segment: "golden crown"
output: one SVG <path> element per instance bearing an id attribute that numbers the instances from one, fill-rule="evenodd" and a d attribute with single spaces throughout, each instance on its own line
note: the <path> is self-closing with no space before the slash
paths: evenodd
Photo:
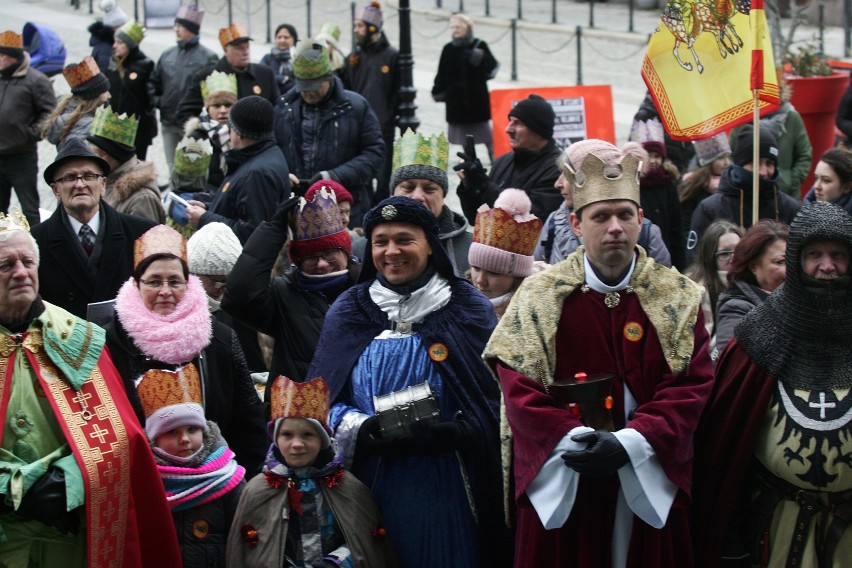
<path id="1" fill-rule="evenodd" d="M 206 101 L 210 94 L 222 91 L 232 93 L 236 98 L 238 91 L 237 79 L 235 74 L 230 74 L 218 71 L 214 71 L 201 82 L 201 90 L 202 98 Z"/>
<path id="2" fill-rule="evenodd" d="M 394 143 L 392 172 L 401 167 L 413 165 L 432 166 L 442 171 L 447 172 L 449 157 L 449 143 L 443 132 L 437 135 L 426 137 L 421 134 L 408 130 Z"/>
<path id="3" fill-rule="evenodd" d="M 153 369 L 147 371 L 138 385 L 136 390 L 145 416 L 149 416 L 159 409 L 169 406 L 180 404 L 193 404 L 203 405 L 199 374 L 194 364 L 190 363 L 176 371 Z"/>
<path id="4" fill-rule="evenodd" d="M 134 242 L 134 269 L 146 258 L 152 255 L 162 253 L 173 254 L 187 263 L 187 246 L 186 239 L 174 229 L 165 225 L 157 225 L 147 231 Z"/>
<path id="5" fill-rule="evenodd" d="M 314 419 L 326 425 L 329 409 L 329 389 L 324 380 L 320 377 L 301 383 L 293 381 L 284 376 L 279 376 L 273 382 L 270 394 L 272 421 L 281 418 L 305 418 Z"/>
<path id="6" fill-rule="evenodd" d="M 337 203 L 335 194 L 323 186 L 314 196 L 313 201 L 308 201 L 301 197 L 299 205 L 294 214 L 295 220 L 295 231 L 294 240 L 299 241 L 311 240 L 340 232 L 344 230 Z"/>
<path id="7" fill-rule="evenodd" d="M 174 159 L 174 170 L 179 174 L 191 178 L 197 178 L 206 174 L 208 170 L 212 155 L 213 149 L 212 145 L 208 139 L 196 139 L 189 137 L 185 137 L 177 144 Z"/>
<path id="8" fill-rule="evenodd" d="M 77 87 L 96 77 L 100 74 L 100 70 L 94 59 L 90 56 L 86 56 L 79 64 L 70 64 L 62 70 L 62 74 L 66 79 L 72 89 Z"/>
<path id="9" fill-rule="evenodd" d="M 8 48 L 23 49 L 23 36 L 11 30 L 8 30 L 0 33 L 0 47 Z"/>
<path id="10" fill-rule="evenodd" d="M 18 231 L 22 230 L 28 233 L 30 232 L 30 226 L 28 221 L 21 211 L 21 209 L 16 205 L 8 216 L 0 211 L 0 233 L 7 232 Z"/>
<path id="11" fill-rule="evenodd" d="M 229 44 L 239 39 L 249 39 L 249 37 L 245 26 L 239 22 L 233 22 L 230 26 L 219 30 L 219 40 L 222 47 L 223 48 Z"/>
<path id="12" fill-rule="evenodd" d="M 478 243 L 525 256 L 532 256 L 540 235 L 543 223 L 541 219 L 535 218 L 521 222 L 516 221 L 509 212 L 498 207 L 485 210 L 481 210 L 476 213 L 473 241 Z"/>
<path id="13" fill-rule="evenodd" d="M 127 146 L 134 147 L 136 134 L 138 127 L 138 118 L 134 115 L 129 116 L 125 113 L 119 115 L 112 110 L 112 108 L 107 106 L 98 108 L 91 124 L 90 130 L 90 134 L 102 137 Z"/>
<path id="14" fill-rule="evenodd" d="M 573 184 L 573 198 L 575 212 L 589 204 L 606 200 L 630 200 L 640 206 L 639 171 L 641 162 L 631 155 L 626 155 L 618 165 L 608 165 L 595 155 L 590 153 L 584 159 L 578 169 L 566 161 L 563 165 L 563 172 Z"/>

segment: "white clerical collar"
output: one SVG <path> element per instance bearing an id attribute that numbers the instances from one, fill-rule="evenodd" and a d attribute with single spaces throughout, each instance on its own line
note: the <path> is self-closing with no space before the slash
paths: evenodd
<path id="1" fill-rule="evenodd" d="M 101 213 L 99 212 L 91 218 L 87 224 L 95 235 L 97 235 L 99 230 L 100 222 L 100 217 Z M 70 223 L 72 229 L 75 235 L 78 235 L 83 223 L 82 223 L 70 215 L 68 215 L 68 219 Z"/>
<path id="2" fill-rule="evenodd" d="M 634 253 L 630 267 L 623 279 L 614 286 L 609 286 L 600 280 L 589 262 L 588 255 L 584 253 L 584 262 L 585 282 L 591 289 L 604 294 L 624 290 L 628 285 L 635 267 L 636 260 L 636 256 Z"/>
<path id="3" fill-rule="evenodd" d="M 393 322 L 420 323 L 431 313 L 443 307 L 450 301 L 452 289 L 447 279 L 436 272 L 426 285 L 409 295 L 404 295 L 387 288 L 377 279 L 372 283 L 369 289 L 370 296 L 380 309 L 387 314 L 389 320 Z"/>

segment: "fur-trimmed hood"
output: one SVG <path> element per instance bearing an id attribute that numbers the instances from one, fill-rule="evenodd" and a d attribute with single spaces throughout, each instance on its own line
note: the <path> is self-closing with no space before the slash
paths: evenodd
<path id="1" fill-rule="evenodd" d="M 144 188 L 148 188 L 158 193 L 159 191 L 156 172 L 154 164 L 150 162 L 143 162 L 133 157 L 110 173 L 107 179 L 107 193 L 114 194 L 116 202 L 123 202 Z"/>

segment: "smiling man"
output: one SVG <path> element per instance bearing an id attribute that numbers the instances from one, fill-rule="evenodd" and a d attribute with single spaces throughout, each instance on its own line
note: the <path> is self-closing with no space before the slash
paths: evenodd
<path id="1" fill-rule="evenodd" d="M 852 297 L 848 263 L 852 250 L 852 219 L 841 207 L 821 201 L 803 207 L 792 221 L 786 252 L 786 283 L 748 314 L 735 330 L 735 337 L 716 365 L 716 382 L 697 440 L 695 512 L 697 541 L 702 545 L 695 558 L 701 566 L 717 566 L 720 559 L 745 559 L 750 564 L 799 566 L 840 565 L 852 552 L 848 531 L 852 443 L 850 378 L 852 374 L 849 339 L 852 334 Z"/>
<path id="2" fill-rule="evenodd" d="M 702 289 L 683 276 L 653 261 L 637 243 L 642 225 L 637 159 L 601 142 L 576 163 L 568 160 L 562 169 L 573 190 L 572 230 L 584 241 L 567 259 L 523 281 L 485 349 L 484 356 L 499 377 L 506 408 L 506 417 L 513 434 L 517 530 L 515 567 L 555 566 L 685 566 L 691 552 L 685 508 L 674 506 L 676 497 L 687 498 L 691 489 L 693 432 L 711 386 L 712 366 L 707 350 L 708 340 L 700 307 Z M 595 422 L 579 403 L 572 413 L 567 404 L 581 399 L 557 397 L 555 381 L 575 379 L 578 373 L 609 375 L 598 401 L 600 413 L 609 415 L 608 423 Z"/>
<path id="3" fill-rule="evenodd" d="M 356 476 L 371 487 L 403 566 L 509 566 L 512 558 L 505 548 L 512 540 L 503 531 L 498 432 L 499 389 L 479 356 L 496 320 L 491 303 L 468 282 L 454 275 L 451 263 L 439 240 L 437 219 L 422 203 L 407 197 L 397 196 L 384 200 L 366 214 L 364 226 L 368 244 L 359 284 L 342 294 L 329 310 L 308 376 L 322 376 L 328 381 L 333 403 L 329 420 Z M 435 414 L 428 420 L 409 425 L 396 434 L 382 430 L 373 399 L 396 392 L 405 397 L 410 386 L 425 392 L 424 382 L 432 389 Z"/>
<path id="4" fill-rule="evenodd" d="M 50 185 L 59 204 L 51 217 L 33 228 L 32 233 L 40 248 L 42 259 L 39 269 L 42 297 L 80 317 L 85 317 L 89 303 L 113 299 L 121 286 L 133 272 L 133 244 L 136 238 L 155 225 L 153 221 L 118 212 L 102 199 L 106 186 L 106 177 L 110 170 L 108 163 L 91 151 L 84 141 L 72 138 L 61 149 L 54 162 L 45 169 L 44 180 Z"/>

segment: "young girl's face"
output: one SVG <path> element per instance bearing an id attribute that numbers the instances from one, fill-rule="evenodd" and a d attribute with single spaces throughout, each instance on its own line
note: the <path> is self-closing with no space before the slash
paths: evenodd
<path id="1" fill-rule="evenodd" d="M 179 457 L 188 457 L 193 455 L 201 448 L 203 441 L 203 429 L 194 425 L 180 426 L 165 433 L 158 436 L 155 440 L 155 444 L 165 452 L 171 455 Z"/>
<path id="2" fill-rule="evenodd" d="M 301 418 L 287 418 L 281 421 L 276 438 L 276 444 L 287 465 L 294 468 L 313 466 L 322 447 L 322 439 L 314 426 L 306 420 Z"/>

